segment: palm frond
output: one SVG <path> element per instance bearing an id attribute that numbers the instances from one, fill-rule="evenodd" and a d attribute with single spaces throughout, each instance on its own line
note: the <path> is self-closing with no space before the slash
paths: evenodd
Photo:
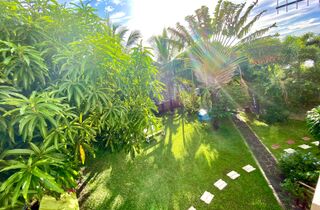
<path id="1" fill-rule="evenodd" d="M 263 10 L 263 11 L 256 15 L 247 25 L 242 28 L 241 29 L 237 36 L 238 38 L 242 38 L 245 34 L 247 34 L 254 24 L 267 10 Z"/>
<path id="2" fill-rule="evenodd" d="M 265 28 L 259 30 L 253 33 L 242 39 L 241 39 L 239 43 L 243 43 L 241 44 L 247 43 L 253 41 L 258 38 L 262 36 L 269 30 L 274 27 L 276 27 L 276 23 L 273 24 Z"/>
<path id="3" fill-rule="evenodd" d="M 129 30 L 127 27 L 121 26 L 118 27 L 117 25 L 115 29 L 117 35 L 118 35 L 121 41 L 122 39 L 123 41 L 124 37 Z"/>
<path id="4" fill-rule="evenodd" d="M 219 0 L 215 8 L 214 15 L 214 19 L 217 20 L 220 14 L 220 10 L 222 2 L 222 0 Z"/>
<path id="5" fill-rule="evenodd" d="M 255 1 L 247 8 L 245 12 L 241 17 L 239 21 L 236 26 L 236 32 L 238 33 L 246 22 L 252 10 L 256 5 L 258 2 L 257 0 Z"/>
<path id="6" fill-rule="evenodd" d="M 139 38 L 140 40 L 142 36 L 140 32 L 141 31 L 135 30 L 131 32 L 127 40 L 126 44 L 126 48 L 130 48 L 131 47 L 139 41 Z"/>

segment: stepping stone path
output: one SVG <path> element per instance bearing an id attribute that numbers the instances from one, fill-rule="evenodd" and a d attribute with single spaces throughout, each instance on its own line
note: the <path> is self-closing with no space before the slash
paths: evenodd
<path id="1" fill-rule="evenodd" d="M 304 144 L 297 146 L 303 149 L 307 149 L 311 148 L 311 146 Z"/>
<path id="2" fill-rule="evenodd" d="M 209 192 L 205 191 L 201 197 L 200 199 L 206 203 L 206 204 L 210 204 L 214 196 L 214 195 Z"/>
<path id="3" fill-rule="evenodd" d="M 235 179 L 237 179 L 240 175 L 240 174 L 234 171 L 232 171 L 228 173 L 227 176 L 234 180 Z"/>
<path id="4" fill-rule="evenodd" d="M 214 183 L 214 186 L 218 188 L 219 190 L 223 190 L 227 185 L 227 183 L 221 179 L 218 180 L 218 181 Z"/>
<path id="5" fill-rule="evenodd" d="M 306 136 L 302 138 L 304 141 L 309 141 L 310 139 L 310 138 Z"/>
<path id="6" fill-rule="evenodd" d="M 291 148 L 287 148 L 289 149 L 284 149 L 285 152 L 289 154 L 291 154 L 297 151 Z"/>
<path id="7" fill-rule="evenodd" d="M 295 141 L 290 139 L 287 141 L 287 144 L 291 145 L 296 143 L 295 142 Z"/>
<path id="8" fill-rule="evenodd" d="M 212 200 L 214 197 L 214 195 L 207 191 L 206 190 L 200 198 L 200 200 L 204 201 L 206 204 L 210 204 Z M 214 186 L 218 188 L 219 190 L 223 190 L 227 185 L 227 184 L 224 180 L 220 179 L 214 183 Z M 241 175 L 235 171 L 231 171 L 226 175 L 229 177 L 234 180 L 235 179 L 236 179 Z M 242 168 L 248 172 L 251 172 L 255 170 L 257 170 L 249 164 L 245 166 Z M 195 210 L 197 209 L 193 206 L 192 206 L 187 209 L 189 210 Z"/>
<path id="9" fill-rule="evenodd" d="M 242 169 L 249 173 L 257 169 L 255 168 L 254 167 L 250 165 L 247 165 L 241 168 L 244 168 Z"/>
<path id="10" fill-rule="evenodd" d="M 281 186 L 281 182 L 283 181 L 283 177 L 281 175 L 280 171 L 277 166 L 277 162 L 275 158 L 265 146 L 258 137 L 247 124 L 235 115 L 234 114 L 233 121 L 240 132 L 243 136 L 253 154 L 261 167 L 279 199 L 280 199 L 281 203 L 285 205 L 285 209 L 300 209 L 296 207 L 294 199 L 288 199 L 288 196 Z"/>
<path id="11" fill-rule="evenodd" d="M 279 149 L 280 145 L 278 144 L 273 144 L 272 147 L 272 149 Z"/>
<path id="12" fill-rule="evenodd" d="M 316 145 L 314 146 L 319 146 L 319 141 L 313 141 L 315 142 L 312 142 L 310 143 Z"/>

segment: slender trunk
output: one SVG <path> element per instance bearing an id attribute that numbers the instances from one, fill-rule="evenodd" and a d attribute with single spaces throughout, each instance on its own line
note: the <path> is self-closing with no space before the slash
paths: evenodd
<path id="1" fill-rule="evenodd" d="M 220 100 L 218 99 L 220 99 L 219 94 L 219 89 L 215 90 L 214 89 L 211 93 L 212 106 L 213 105 L 219 103 Z M 211 116 L 212 118 L 212 125 L 214 129 L 214 130 L 218 130 L 220 127 L 220 119 L 215 116 Z"/>
<path id="2" fill-rule="evenodd" d="M 259 101 L 255 94 L 251 91 L 249 89 L 249 93 L 252 99 L 252 108 L 254 113 L 256 114 L 260 114 L 260 108 Z"/>

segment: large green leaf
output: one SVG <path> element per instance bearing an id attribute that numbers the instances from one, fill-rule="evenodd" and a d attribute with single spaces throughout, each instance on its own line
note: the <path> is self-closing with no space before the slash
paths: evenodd
<path id="1" fill-rule="evenodd" d="M 41 180 L 43 181 L 45 186 L 51 190 L 59 193 L 63 193 L 64 191 L 55 181 L 54 177 L 42 171 L 37 167 L 34 167 L 31 173 L 36 176 Z"/>

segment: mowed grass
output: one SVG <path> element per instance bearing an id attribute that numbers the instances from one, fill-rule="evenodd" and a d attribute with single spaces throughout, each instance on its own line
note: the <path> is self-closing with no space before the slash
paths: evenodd
<path id="1" fill-rule="evenodd" d="M 297 120 L 293 120 L 289 119 L 288 121 L 282 123 L 268 124 L 253 118 L 246 118 L 249 119 L 247 122 L 259 137 L 262 141 L 275 156 L 278 160 L 284 152 L 283 150 L 288 148 L 292 148 L 298 151 L 307 152 L 311 152 L 315 154 L 319 153 L 319 148 L 310 142 L 315 141 L 309 133 L 305 121 Z M 305 144 L 312 146 L 312 148 L 304 150 L 297 146 Z M 280 147 L 277 149 L 273 149 L 271 145 L 278 144 Z M 292 140 L 296 143 L 290 145 L 286 142 L 289 140 Z M 308 137 L 310 138 L 309 142 L 302 139 L 303 137 Z"/>
<path id="2" fill-rule="evenodd" d="M 192 205 L 197 209 L 219 209 L 256 210 L 267 209 L 274 210 L 281 209 L 266 182 L 259 169 L 251 173 L 243 172 L 242 167 L 247 164 L 257 167 L 250 152 L 244 143 L 243 139 L 230 121 L 225 121 L 219 131 L 214 131 L 208 126 L 203 126 L 197 120 L 188 122 L 177 115 L 173 117 L 164 117 L 166 136 L 146 145 L 141 154 L 132 160 L 124 153 L 99 152 L 97 158 L 90 161 L 88 171 L 92 172 L 86 176 L 92 177 L 82 192 L 82 209 L 104 210 L 108 209 L 112 210 L 119 209 L 138 210 L 187 209 Z M 209 191 L 215 195 L 212 203 L 208 205 L 199 200 L 204 191 Z M 214 187 L 213 183 L 221 178 L 228 183 L 227 187 L 221 191 Z M 232 170 L 238 171 L 242 175 L 236 180 L 232 180 L 225 175 Z"/>

